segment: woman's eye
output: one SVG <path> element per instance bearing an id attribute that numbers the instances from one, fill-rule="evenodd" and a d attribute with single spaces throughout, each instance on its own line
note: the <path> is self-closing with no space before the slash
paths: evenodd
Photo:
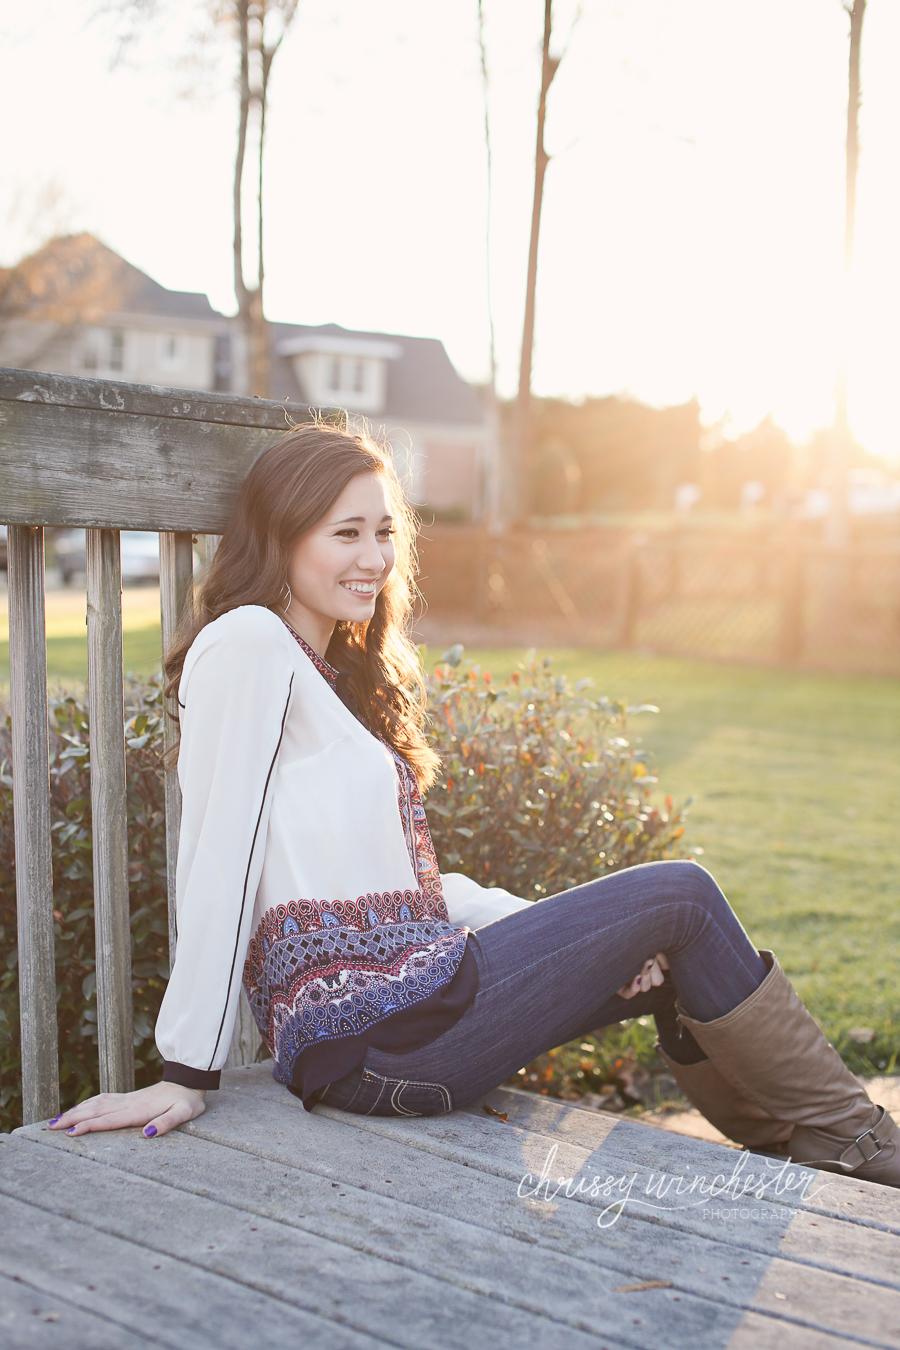
<path id="1" fill-rule="evenodd" d="M 392 537 L 395 532 L 394 528 L 390 527 L 386 527 L 378 532 L 380 536 L 386 539 Z"/>

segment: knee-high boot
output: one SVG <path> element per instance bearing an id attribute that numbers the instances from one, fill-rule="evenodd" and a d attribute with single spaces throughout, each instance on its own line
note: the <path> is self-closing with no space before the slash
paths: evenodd
<path id="1" fill-rule="evenodd" d="M 713 1126 L 729 1139 L 750 1149 L 776 1152 L 786 1156 L 785 1144 L 790 1138 L 794 1128 L 792 1124 L 775 1118 L 741 1093 L 719 1071 L 710 1059 L 687 1065 L 677 1063 L 657 1044 L 657 1049 L 665 1061 L 672 1076 L 683 1094 Z"/>
<path id="2" fill-rule="evenodd" d="M 679 1018 L 725 1079 L 740 1093 L 771 1116 L 794 1126 L 787 1149 L 793 1161 L 900 1188 L 900 1131 L 883 1107 L 873 1104 L 856 1078 L 850 1073 L 802 1003 L 771 951 L 760 953 L 770 970 L 763 982 L 739 1007 L 708 1024 L 694 1020 L 677 1004 Z"/>

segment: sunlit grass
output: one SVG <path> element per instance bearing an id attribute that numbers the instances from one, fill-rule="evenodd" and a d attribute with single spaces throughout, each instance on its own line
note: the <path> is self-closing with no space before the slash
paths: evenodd
<path id="1" fill-rule="evenodd" d="M 892 1071 L 900 1046 L 900 923 L 897 824 L 900 788 L 900 683 L 890 679 L 805 674 L 612 653 L 554 650 L 554 665 L 575 679 L 590 675 L 599 693 L 659 705 L 660 713 L 634 717 L 630 729 L 656 757 L 660 781 L 658 795 L 694 796 L 684 843 L 704 850 L 701 860 L 720 882 L 756 945 L 773 949 L 825 1030 L 858 1071 Z M 504 649 L 472 651 L 466 655 L 501 680 L 523 654 Z M 867 1028 L 877 1034 L 870 1043 L 854 1041 L 849 1032 Z"/>
<path id="2" fill-rule="evenodd" d="M 69 686 L 83 683 L 87 676 L 86 602 L 84 589 L 66 589 L 49 591 L 46 598 L 46 617 L 48 676 L 53 683 Z M 127 587 L 123 593 L 123 657 L 125 671 L 141 676 L 152 674 L 160 665 L 160 613 L 158 588 L 154 587 Z M 6 597 L 5 592 L 0 597 L 0 687 L 9 687 L 8 619 Z"/>

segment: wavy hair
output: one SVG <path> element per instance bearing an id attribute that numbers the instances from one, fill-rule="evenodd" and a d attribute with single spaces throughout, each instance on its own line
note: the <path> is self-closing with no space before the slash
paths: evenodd
<path id="1" fill-rule="evenodd" d="M 419 521 L 405 499 L 389 453 L 370 437 L 319 422 L 296 428 L 258 455 L 243 483 L 221 542 L 165 657 L 166 695 L 177 715 L 177 691 L 187 651 L 203 627 L 227 612 L 245 604 L 281 608 L 284 598 L 288 557 L 297 541 L 323 518 L 353 478 L 363 473 L 376 473 L 384 482 L 394 519 L 395 566 L 377 597 L 373 617 L 364 622 L 337 621 L 325 658 L 348 677 L 349 689 L 365 722 L 408 761 L 423 791 L 434 781 L 440 761 L 424 738 L 424 688 L 417 651 L 408 637 L 414 599 L 417 593 L 415 538 Z"/>

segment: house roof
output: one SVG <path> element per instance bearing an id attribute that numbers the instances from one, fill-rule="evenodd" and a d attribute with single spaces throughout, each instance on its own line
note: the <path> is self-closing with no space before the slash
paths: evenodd
<path id="1" fill-rule="evenodd" d="M 56 238 L 14 267 L 0 270 L 0 314 L 83 324 L 98 323 L 111 314 L 148 314 L 179 320 L 233 323 L 213 309 L 204 293 L 168 290 L 87 232 Z M 479 392 L 457 374 L 440 340 L 346 329 L 336 324 L 313 326 L 272 322 L 270 326 L 272 353 L 271 395 L 303 405 L 308 401 L 294 371 L 292 355 L 304 351 L 325 351 L 385 357 L 387 367 L 386 403 L 377 420 L 480 426 L 485 417 Z"/>
<path id="2" fill-rule="evenodd" d="M 271 327 L 273 349 L 271 387 L 272 396 L 304 404 L 306 399 L 285 349 L 324 350 L 345 350 L 348 354 L 381 344 L 394 348 L 387 362 L 386 405 L 376 420 L 402 418 L 414 422 L 480 425 L 485 417 L 478 389 L 462 379 L 453 366 L 441 341 L 437 339 L 348 330 L 336 324 L 313 326 L 273 323 Z"/>
<path id="3" fill-rule="evenodd" d="M 206 294 L 169 290 L 121 257 L 91 234 L 84 233 L 56 238 L 12 268 L 0 269 L 0 312 L 39 318 L 64 318 L 81 322 L 94 322 L 111 313 L 137 313 L 192 320 L 220 320 L 221 316 L 211 306 Z"/>

